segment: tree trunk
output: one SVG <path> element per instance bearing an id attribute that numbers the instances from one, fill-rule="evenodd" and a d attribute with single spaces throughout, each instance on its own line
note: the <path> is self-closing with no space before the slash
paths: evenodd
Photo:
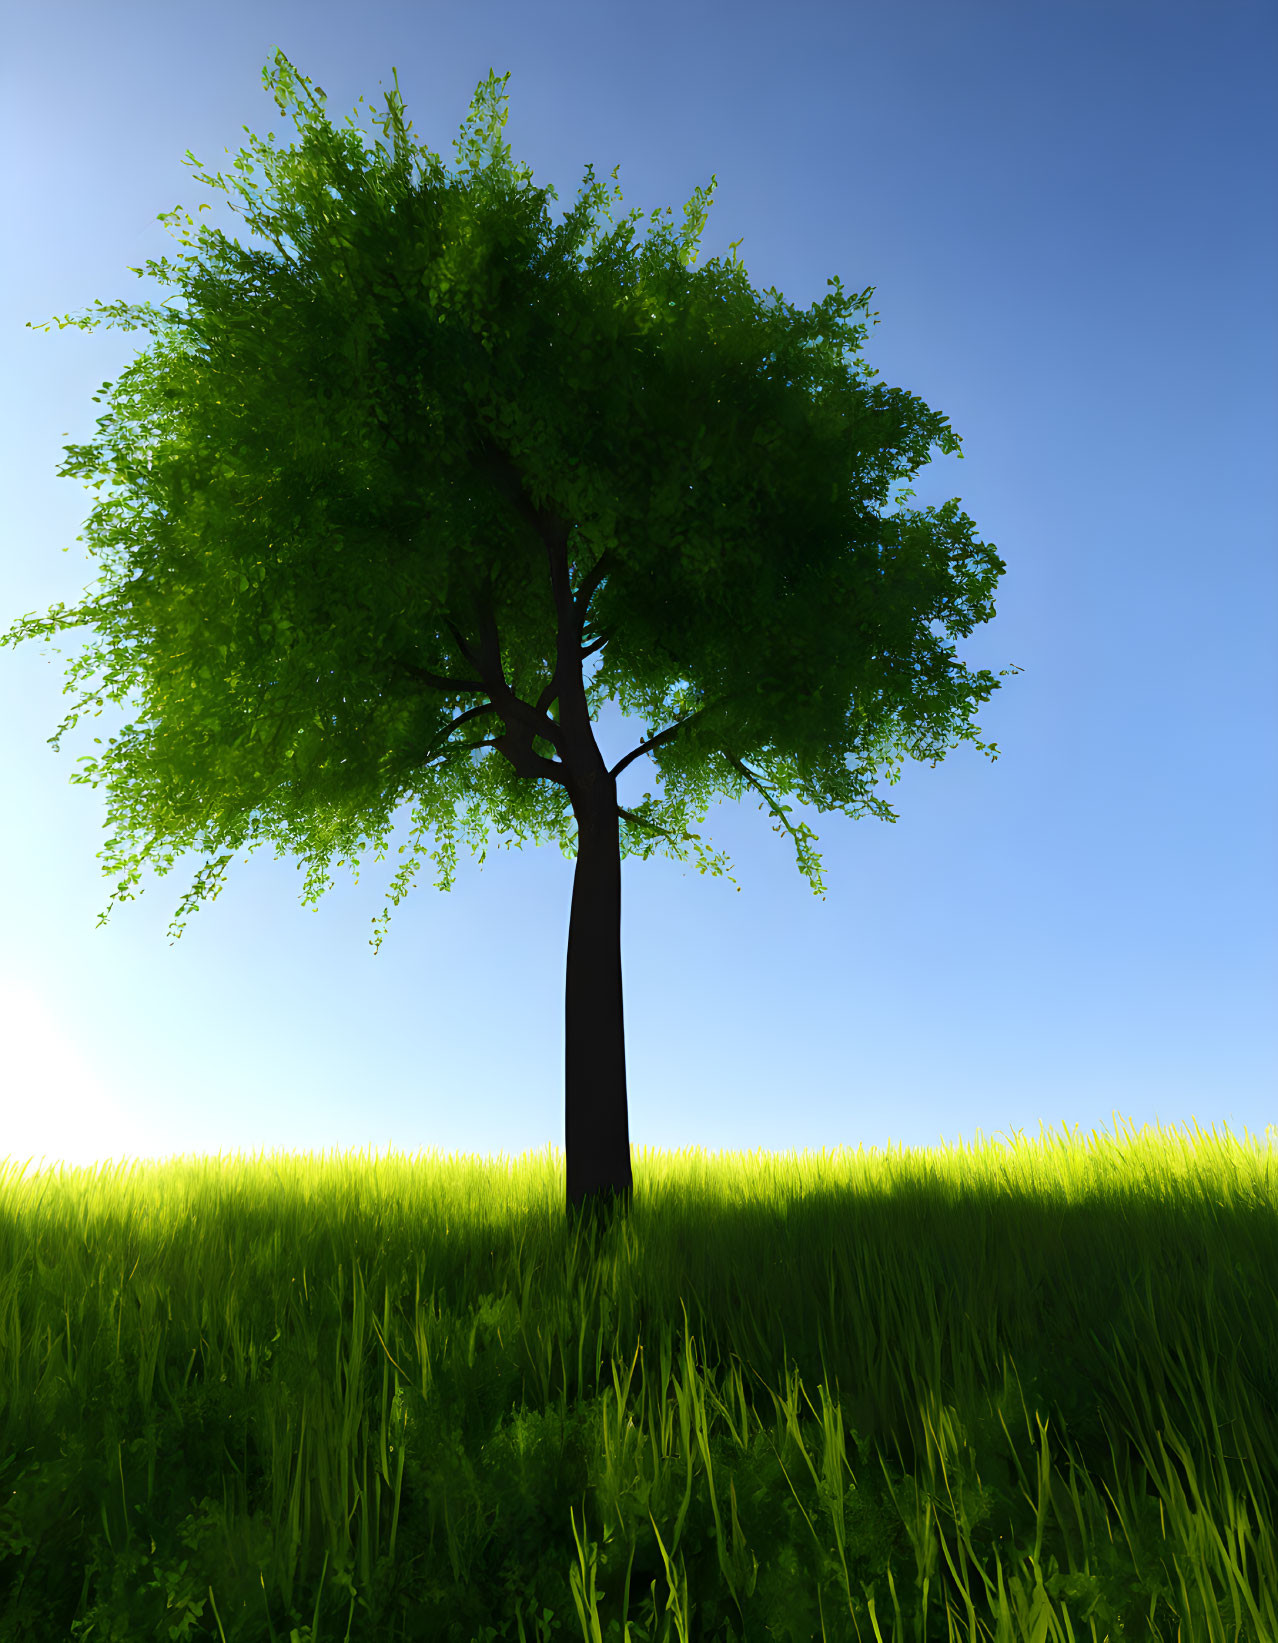
<path id="1" fill-rule="evenodd" d="M 628 1209 L 633 1191 L 628 1124 L 620 937 L 621 909 L 621 873 L 615 779 L 590 782 L 591 792 L 573 796 L 578 835 L 567 954 L 565 1002 L 565 1141 L 569 1221 L 584 1217 L 598 1223 Z"/>

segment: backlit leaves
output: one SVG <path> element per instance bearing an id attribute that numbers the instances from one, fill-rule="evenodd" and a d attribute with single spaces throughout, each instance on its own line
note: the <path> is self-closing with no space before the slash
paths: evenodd
<path id="1" fill-rule="evenodd" d="M 936 760 L 956 736 L 995 756 L 967 720 L 998 685 L 989 672 L 967 673 L 929 626 L 959 637 L 993 615 L 992 589 L 1005 566 L 956 505 L 884 515 L 891 487 L 941 451 L 962 455 L 948 421 L 858 361 L 871 289 L 845 297 L 840 282 L 805 314 L 751 288 L 738 257 L 692 269 L 716 181 L 686 204 L 682 232 L 657 219 L 636 245 L 634 219 L 602 225 L 608 191 L 588 166 L 581 196 L 560 223 L 502 140 L 505 77 L 481 83 L 458 141 L 459 173 L 410 141 L 398 89 L 388 95 L 381 146 L 326 121 L 323 96 L 278 53 L 263 78 L 303 135 L 286 151 L 253 137 L 231 172 L 199 180 L 243 200 L 247 222 L 274 250 L 244 247 L 178 209 L 161 215 L 192 254 L 144 268 L 180 291 L 185 308 L 95 304 L 97 313 L 55 323 L 147 329 L 154 339 L 113 384 L 95 442 L 70 446 L 59 473 L 117 487 L 91 511 L 83 539 L 105 565 L 98 596 L 18 622 L 0 645 L 95 622 L 99 641 L 73 663 L 65 690 L 101 671 L 50 742 L 56 748 L 83 708 L 136 695 L 142 710 L 74 780 L 108 784 L 111 837 L 101 857 L 127 900 L 144 858 L 167 873 L 179 848 L 223 853 L 206 862 L 177 917 L 214 889 L 233 851 L 268 839 L 309 866 L 303 902 L 321 895 L 329 862 L 375 844 L 382 861 L 393 812 L 411 802 L 414 853 L 390 887 L 394 903 L 411 883 L 424 830 L 434 826 L 440 889 L 452 887 L 457 806 L 477 848 L 493 826 L 576 853 L 573 810 L 561 781 L 521 775 L 493 744 L 505 725 L 473 660 L 493 634 L 505 685 L 537 719 L 532 751 L 550 761 L 563 688 L 587 652 L 600 658 L 584 696 L 592 714 L 605 698 L 644 718 L 647 739 L 679 726 L 648 752 L 666 791 L 620 813 L 622 854 L 694 848 L 703 872 L 725 870 L 687 826 L 718 795 L 754 790 L 817 892 L 820 863 L 780 796 L 896 819 L 872 790 L 880 762 L 895 782 L 901 753 Z M 572 619 L 561 622 L 549 566 L 566 552 Z"/>

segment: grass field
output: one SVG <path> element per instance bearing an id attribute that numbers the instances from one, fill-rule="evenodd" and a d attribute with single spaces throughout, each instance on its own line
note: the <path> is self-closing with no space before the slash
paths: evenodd
<path id="1" fill-rule="evenodd" d="M 1278 1631 L 1278 1219 L 1278 1151 L 1164 1130 L 953 1151 L 779 1155 L 635 1152 L 630 1214 L 598 1228 L 567 1224 L 562 1153 L 499 1161 L 365 1155 L 178 1160 L 120 1171 L 0 1176 L 0 1636 L 4 1643 L 150 1643 L 150 1639 L 309 1643 L 728 1643 L 1177 1640 L 1181 1643 L 1276 1643 Z"/>

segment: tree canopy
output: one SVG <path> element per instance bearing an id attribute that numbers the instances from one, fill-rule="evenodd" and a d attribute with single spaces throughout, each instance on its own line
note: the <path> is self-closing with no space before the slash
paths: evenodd
<path id="1" fill-rule="evenodd" d="M 737 256 L 692 270 L 716 179 L 685 206 L 682 234 L 663 223 L 632 245 L 634 213 L 605 234 L 597 214 L 608 193 L 588 166 L 579 201 L 556 228 L 530 170 L 510 164 L 503 77 L 480 83 L 457 142 L 458 172 L 410 140 L 397 83 L 378 122 L 390 149 L 327 122 L 323 96 L 278 50 L 262 78 L 303 138 L 283 153 L 255 138 L 233 161 L 236 178 L 199 178 L 246 201 L 246 220 L 275 250 L 246 249 L 207 224 L 178 241 L 196 252 L 144 268 L 181 292 L 185 308 L 115 303 L 57 325 L 144 327 L 156 340 L 120 374 L 94 443 L 68 445 L 59 474 L 117 488 L 91 510 L 83 540 L 106 567 L 95 595 L 18 621 L 0 645 L 93 623 L 101 636 L 72 665 L 63 694 L 99 672 L 50 741 L 55 751 L 84 708 L 137 695 L 138 716 L 71 780 L 109 787 L 104 874 L 122 873 L 101 925 L 150 859 L 161 876 L 192 846 L 208 855 L 169 929 L 175 940 L 239 848 L 267 840 L 307 861 L 304 906 L 333 884 L 327 869 L 375 843 L 383 861 L 395 809 L 412 800 L 412 853 L 389 889 L 397 905 L 427 854 L 449 890 L 456 859 L 455 806 L 481 860 L 490 825 L 575 853 L 574 793 L 561 710 L 581 698 L 583 661 L 601 655 L 583 698 L 591 714 L 605 697 L 645 720 L 645 740 L 607 772 L 611 778 L 647 752 L 664 782 L 664 797 L 618 811 L 622 855 L 694 846 L 703 873 L 727 868 L 688 827 L 716 796 L 758 791 L 817 895 L 823 889 L 812 833 L 780 798 L 897 820 L 872 790 L 881 763 L 895 783 L 903 754 L 933 762 L 964 738 L 995 758 L 969 721 L 997 685 L 989 671 L 969 672 L 929 624 L 953 640 L 993 617 L 992 590 L 1006 566 L 957 506 L 887 512 L 891 484 L 927 464 L 931 447 L 963 455 L 946 419 L 857 360 L 872 287 L 849 299 L 840 285 L 806 313 L 753 292 Z M 156 220 L 195 226 L 180 206 Z"/>

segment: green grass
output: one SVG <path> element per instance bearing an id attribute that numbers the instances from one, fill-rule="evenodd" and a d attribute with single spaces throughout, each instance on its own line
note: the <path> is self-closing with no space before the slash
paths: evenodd
<path id="1" fill-rule="evenodd" d="M 636 1152 L 631 1212 L 600 1227 L 567 1224 L 562 1154 L 513 1163 L 368 1156 L 177 1160 L 114 1172 L 0 1173 L 0 1637 L 7 1643 L 147 1643 L 152 1639 L 306 1643 L 703 1643 L 800 1640 L 1271 1643 L 1278 1637 L 1278 1542 L 1268 1484 L 1278 1477 L 1278 1171 L 1273 1150 L 1202 1136 L 1164 1133 L 951 1151 L 714 1156 Z"/>

